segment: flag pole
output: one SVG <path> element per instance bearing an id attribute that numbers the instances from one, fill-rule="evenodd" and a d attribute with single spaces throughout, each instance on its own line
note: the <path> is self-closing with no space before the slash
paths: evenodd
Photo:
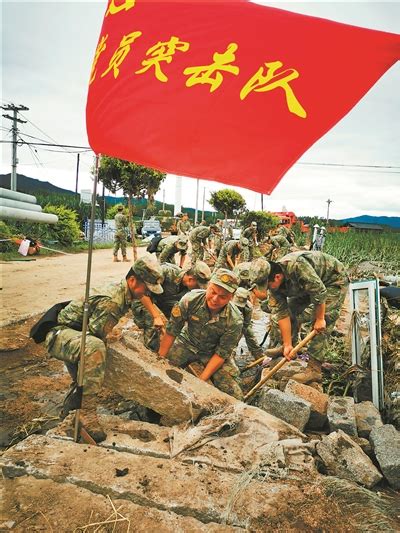
<path id="1" fill-rule="evenodd" d="M 89 315 L 89 297 L 91 274 L 93 243 L 95 219 L 96 207 L 96 198 L 99 167 L 99 155 L 96 154 L 94 179 L 93 182 L 93 188 L 91 210 L 91 215 L 89 241 L 87 267 L 84 309 L 82 324 L 82 331 L 81 340 L 79 361 L 77 381 L 78 383 L 79 407 L 76 411 L 74 429 L 74 441 L 78 442 L 80 434 L 79 427 L 80 412 L 82 403 L 85 356 L 86 335 Z"/>

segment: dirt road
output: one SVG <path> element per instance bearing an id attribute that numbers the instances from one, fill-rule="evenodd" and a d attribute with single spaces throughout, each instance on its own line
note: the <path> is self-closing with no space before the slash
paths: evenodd
<path id="1" fill-rule="evenodd" d="M 0 293 L 0 327 L 42 312 L 58 302 L 84 296 L 87 264 L 87 252 L 77 254 L 41 257 L 37 256 L 35 261 L 2 262 L 1 267 L 2 289 Z M 112 250 L 106 249 L 104 250 L 95 250 L 93 254 L 91 286 L 96 286 L 106 283 L 121 280 L 129 269 L 129 263 L 112 263 Z M 139 256 L 145 253 L 145 248 L 138 248 Z M 130 250 L 128 257 L 133 257 Z"/>

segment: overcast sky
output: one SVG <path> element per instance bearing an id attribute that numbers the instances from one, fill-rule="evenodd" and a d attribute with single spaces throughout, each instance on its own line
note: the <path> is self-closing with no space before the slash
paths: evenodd
<path id="1" fill-rule="evenodd" d="M 50 138 L 61 144 L 88 146 L 85 121 L 85 108 L 89 73 L 103 18 L 106 2 L 27 2 L 2 0 L 2 106 L 11 102 L 29 107 L 22 115 L 29 122 L 20 125 L 21 137 L 27 141 L 34 141 L 29 135 L 51 142 Z M 264 208 L 279 212 L 283 206 L 299 215 L 326 216 L 327 198 L 333 200 L 330 210 L 332 218 L 341 218 L 365 214 L 374 215 L 400 216 L 400 63 L 397 63 L 383 76 L 346 117 L 304 154 L 302 158 L 283 178 L 271 196 L 264 196 Z M 258 1 L 262 4 L 374 29 L 400 33 L 400 3 L 380 2 L 276 2 Z M 54 148 L 21 146 L 18 150 L 19 165 L 18 172 L 71 190 L 75 188 L 76 154 L 53 152 Z M 91 188 L 90 170 L 93 160 L 91 153 L 81 154 L 80 179 L 79 188 Z M 183 204 L 195 208 L 196 179 L 184 178 L 183 183 Z M 246 199 L 248 209 L 260 209 L 260 195 L 237 187 Z M 0 173 L 10 173 L 11 154 L 9 145 L 3 145 Z M 204 187 L 208 198 L 209 192 L 224 187 L 221 183 L 200 180 L 200 210 Z M 172 203 L 174 199 L 175 177 L 169 175 L 164 185 L 166 201 Z M 382 169 L 310 165 L 310 163 L 385 166 L 398 168 Z M 2 124 L 2 139 L 10 139 L 10 121 L 3 119 Z M 163 200 L 161 191 L 156 198 Z"/>

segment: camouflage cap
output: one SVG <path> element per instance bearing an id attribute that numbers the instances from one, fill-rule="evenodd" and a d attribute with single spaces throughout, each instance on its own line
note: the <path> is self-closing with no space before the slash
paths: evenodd
<path id="1" fill-rule="evenodd" d="M 237 276 L 230 270 L 222 268 L 219 268 L 213 272 L 211 277 L 210 282 L 223 288 L 229 292 L 234 293 L 237 289 L 239 284 L 239 280 Z"/>
<path id="2" fill-rule="evenodd" d="M 263 290 L 267 289 L 268 278 L 271 269 L 268 261 L 264 258 L 260 257 L 253 261 L 252 261 L 249 274 L 250 282 L 251 286 L 257 286 L 258 289 Z"/>
<path id="3" fill-rule="evenodd" d="M 257 222 L 256 221 L 252 221 L 251 224 L 251 226 L 256 227 L 257 227 Z"/>
<path id="4" fill-rule="evenodd" d="M 163 293 L 163 289 L 161 285 L 163 281 L 163 276 L 160 264 L 157 261 L 152 255 L 148 254 L 141 258 L 136 260 L 133 265 L 131 270 L 133 271 L 134 275 L 138 277 L 142 281 L 143 281 L 148 289 L 155 294 L 159 294 Z"/>
<path id="5" fill-rule="evenodd" d="M 117 210 L 120 211 L 124 210 L 124 206 L 120 204 L 120 205 L 117 206 Z"/>
<path id="6" fill-rule="evenodd" d="M 243 287 L 239 287 L 236 292 L 232 301 L 236 306 L 241 307 L 245 307 L 247 303 L 249 295 L 249 291 Z"/>
<path id="7" fill-rule="evenodd" d="M 181 236 L 176 240 L 175 245 L 178 250 L 187 250 L 188 246 L 188 238 L 185 236 Z"/>
<path id="8" fill-rule="evenodd" d="M 193 277 L 195 277 L 200 287 L 206 287 L 211 277 L 211 271 L 209 267 L 205 262 L 201 261 L 196 261 L 195 265 L 190 269 L 190 272 Z"/>
<path id="9" fill-rule="evenodd" d="M 241 282 L 248 282 L 249 280 L 250 271 L 251 263 L 249 262 L 244 262 L 237 265 L 236 265 L 233 271 L 240 279 Z"/>
<path id="10" fill-rule="evenodd" d="M 249 245 L 249 241 L 246 237 L 242 237 L 240 240 L 240 242 L 243 246 L 247 246 Z"/>

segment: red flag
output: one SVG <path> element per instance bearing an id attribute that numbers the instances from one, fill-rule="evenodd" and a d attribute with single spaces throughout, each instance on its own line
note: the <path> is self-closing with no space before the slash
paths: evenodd
<path id="1" fill-rule="evenodd" d="M 254 4 L 245 0 L 214 1 L 198 0 L 109 0 L 91 73 L 87 105 L 87 126 L 90 145 L 94 151 L 173 173 L 221 182 L 270 194 L 285 173 L 307 149 L 345 115 L 400 56 L 400 36 L 338 23 Z"/>

